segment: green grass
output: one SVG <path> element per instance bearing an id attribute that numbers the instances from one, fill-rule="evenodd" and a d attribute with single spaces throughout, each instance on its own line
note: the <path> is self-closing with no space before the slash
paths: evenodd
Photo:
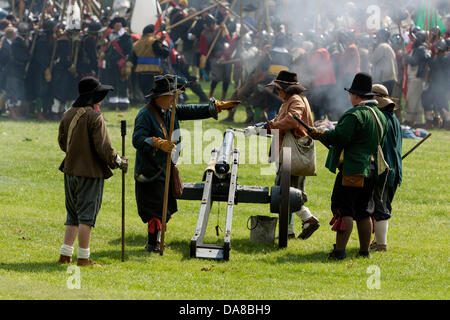
<path id="1" fill-rule="evenodd" d="M 189 258 L 189 242 L 195 230 L 200 202 L 179 201 L 179 210 L 169 223 L 166 235 L 167 247 L 163 257 L 145 252 L 146 228 L 137 215 L 132 172 L 134 165 L 135 151 L 131 143 L 134 119 L 139 109 L 135 107 L 124 113 L 106 112 L 107 125 L 115 150 L 121 150 L 120 120 L 127 119 L 126 153 L 130 161 L 130 171 L 126 176 L 126 261 L 121 263 L 121 175 L 116 171 L 114 176 L 105 183 L 103 203 L 92 237 L 91 248 L 91 259 L 103 265 L 103 269 L 81 268 L 81 290 L 67 289 L 67 266 L 58 266 L 59 249 L 63 241 L 65 216 L 63 174 L 57 170 L 64 155 L 57 145 L 58 123 L 29 121 L 15 122 L 0 117 L 0 299 L 449 299 L 449 228 L 450 134 L 443 131 L 433 131 L 433 136 L 404 161 L 404 184 L 399 188 L 393 205 L 394 215 L 390 222 L 388 238 L 388 252 L 372 254 L 371 260 L 355 258 L 359 245 L 355 227 L 348 246 L 348 258 L 340 262 L 328 262 L 326 257 L 334 242 L 335 234 L 328 225 L 331 215 L 329 207 L 334 176 L 323 167 L 327 151 L 319 144 L 317 148 L 318 177 L 309 178 L 307 184 L 308 206 L 321 222 L 321 228 L 307 241 L 291 240 L 287 249 L 279 250 L 276 245 L 260 245 L 249 242 L 249 231 L 246 226 L 248 217 L 258 214 L 270 215 L 268 205 L 237 204 L 233 218 L 231 256 L 228 262 L 194 259 Z M 259 176 L 259 165 L 242 163 L 239 168 L 239 185 L 273 186 L 274 176 Z M 214 203 L 206 241 L 214 242 L 223 240 L 223 233 L 217 238 L 214 228 L 218 220 L 223 230 L 226 216 L 225 204 L 221 202 L 219 209 Z M 200 182 L 206 164 L 180 165 L 183 182 Z M 381 290 L 370 290 L 367 286 L 368 275 L 367 268 L 372 265 L 379 266 L 381 274 Z M 231 124 L 210 120 L 202 122 L 203 130 L 214 128 L 224 131 Z M 240 106 L 236 115 L 239 127 L 244 127 L 245 110 Z M 416 143 L 411 140 L 404 140 L 404 153 Z M 182 128 L 192 130 L 194 122 L 183 122 Z M 301 222 L 296 217 L 296 231 L 300 232 Z M 204 148 L 211 142 L 203 141 Z"/>

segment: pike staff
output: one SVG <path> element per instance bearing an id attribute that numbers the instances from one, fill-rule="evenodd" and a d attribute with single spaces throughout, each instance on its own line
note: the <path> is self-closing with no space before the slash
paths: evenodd
<path id="1" fill-rule="evenodd" d="M 162 224 L 161 232 L 160 249 L 160 254 L 162 257 L 164 250 L 164 245 L 166 224 L 167 216 L 168 204 L 169 190 L 171 174 L 171 168 L 172 164 L 171 155 L 170 151 L 167 156 L 166 168 L 165 187 L 163 203 Z M 174 78 L 174 83 L 175 97 L 174 101 L 172 105 L 171 112 L 170 124 L 169 133 L 167 139 L 171 140 L 174 129 L 175 121 L 176 108 L 178 101 L 178 78 L 176 75 Z M 170 83 L 169 86 L 170 89 Z"/>
<path id="2" fill-rule="evenodd" d="M 121 261 L 124 262 L 125 254 L 125 173 L 122 169 L 122 219 L 121 232 L 121 236 L 122 252 Z M 122 148 L 122 158 L 126 157 L 125 156 L 125 147 L 126 125 L 126 120 L 122 120 L 121 122 L 121 126 Z"/>
<path id="3" fill-rule="evenodd" d="M 430 133 L 427 135 L 420 141 L 414 146 L 406 153 L 402 156 L 402 160 L 404 159 L 417 148 L 426 140 L 433 134 Z"/>
<path id="4" fill-rule="evenodd" d="M 35 49 L 37 39 L 39 30 L 43 28 L 42 27 L 44 20 L 45 16 L 45 12 L 47 8 L 47 0 L 44 0 L 43 7 L 37 31 L 36 30 L 34 35 L 33 33 L 33 38 L 31 47 L 30 52 L 30 58 L 27 63 L 25 69 L 25 77 L 28 72 L 33 54 Z"/>
<path id="5" fill-rule="evenodd" d="M 222 28 L 218 28 L 220 29 L 217 34 L 210 47 L 206 57 L 205 61 L 207 61 L 213 50 L 218 40 L 218 39 L 226 28 L 226 23 L 229 17 L 228 14 L 224 19 L 221 25 L 223 25 L 223 30 Z M 234 9 L 234 8 L 237 2 L 237 0 L 234 0 L 231 6 L 230 12 L 231 11 Z"/>

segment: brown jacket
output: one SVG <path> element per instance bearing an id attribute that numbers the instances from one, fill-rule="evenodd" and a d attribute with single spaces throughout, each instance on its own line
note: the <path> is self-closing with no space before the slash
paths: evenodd
<path id="1" fill-rule="evenodd" d="M 93 110 L 92 107 L 86 107 L 86 113 L 81 116 L 73 130 L 69 148 L 67 148 L 67 137 L 70 124 L 76 113 L 78 108 L 69 108 L 64 114 L 59 127 L 58 140 L 61 150 L 65 152 L 66 156 L 60 166 L 59 170 L 72 176 L 76 176 L 107 179 L 113 175 L 110 169 L 114 169 L 118 167 L 115 160 L 117 154 L 111 145 L 111 143 L 102 114 Z"/>
<path id="2" fill-rule="evenodd" d="M 307 98 L 302 95 L 293 94 L 287 101 L 283 103 L 275 118 L 269 122 L 268 126 L 270 130 L 279 129 L 279 147 L 281 151 L 281 149 L 284 136 L 287 131 L 292 130 L 293 135 L 297 138 L 303 137 L 307 135 L 306 129 L 298 122 L 293 118 L 292 114 L 294 114 L 310 126 L 313 126 L 312 116 L 310 107 Z"/>

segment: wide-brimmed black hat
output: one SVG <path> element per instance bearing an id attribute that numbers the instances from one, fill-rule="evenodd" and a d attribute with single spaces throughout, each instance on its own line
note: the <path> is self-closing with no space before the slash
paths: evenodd
<path id="1" fill-rule="evenodd" d="M 150 94 L 145 96 L 146 99 L 153 99 L 162 96 L 171 95 L 175 95 L 177 91 L 179 93 L 184 92 L 184 88 L 186 84 L 186 79 L 181 77 L 177 77 L 177 88 L 175 88 L 175 77 L 177 76 L 167 74 L 165 75 L 159 75 L 154 77 L 154 86 Z"/>
<path id="2" fill-rule="evenodd" d="M 372 78 L 369 74 L 365 73 L 357 73 L 354 78 L 352 83 L 351 88 L 345 88 L 343 89 L 353 94 L 364 97 L 368 96 L 372 96 L 376 95 L 372 92 Z"/>
<path id="3" fill-rule="evenodd" d="M 117 23 L 121 23 L 123 27 L 127 27 L 127 21 L 124 17 L 118 16 L 117 16 L 113 18 L 110 23 L 110 27 L 112 27 Z"/>
<path id="4" fill-rule="evenodd" d="M 298 81 L 297 74 L 286 70 L 281 70 L 283 71 L 280 71 L 275 80 L 274 80 L 265 86 L 274 86 L 284 91 L 288 90 L 296 89 L 296 91 L 300 91 L 301 92 L 306 91 L 306 87 L 305 89 Z"/>
<path id="5" fill-rule="evenodd" d="M 107 85 L 102 85 L 98 80 L 93 77 L 86 77 L 81 79 L 78 85 L 79 96 L 73 104 L 72 107 L 83 107 L 96 104 L 104 99 L 110 90 L 111 91 L 115 89 L 111 86 Z"/>

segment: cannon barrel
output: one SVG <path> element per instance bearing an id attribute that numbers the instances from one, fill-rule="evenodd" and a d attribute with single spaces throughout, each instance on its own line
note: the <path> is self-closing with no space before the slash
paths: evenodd
<path id="1" fill-rule="evenodd" d="M 227 129 L 224 135 L 224 137 L 223 141 L 215 167 L 216 173 L 221 174 L 225 174 L 229 172 L 234 142 L 234 131 L 231 129 Z"/>

